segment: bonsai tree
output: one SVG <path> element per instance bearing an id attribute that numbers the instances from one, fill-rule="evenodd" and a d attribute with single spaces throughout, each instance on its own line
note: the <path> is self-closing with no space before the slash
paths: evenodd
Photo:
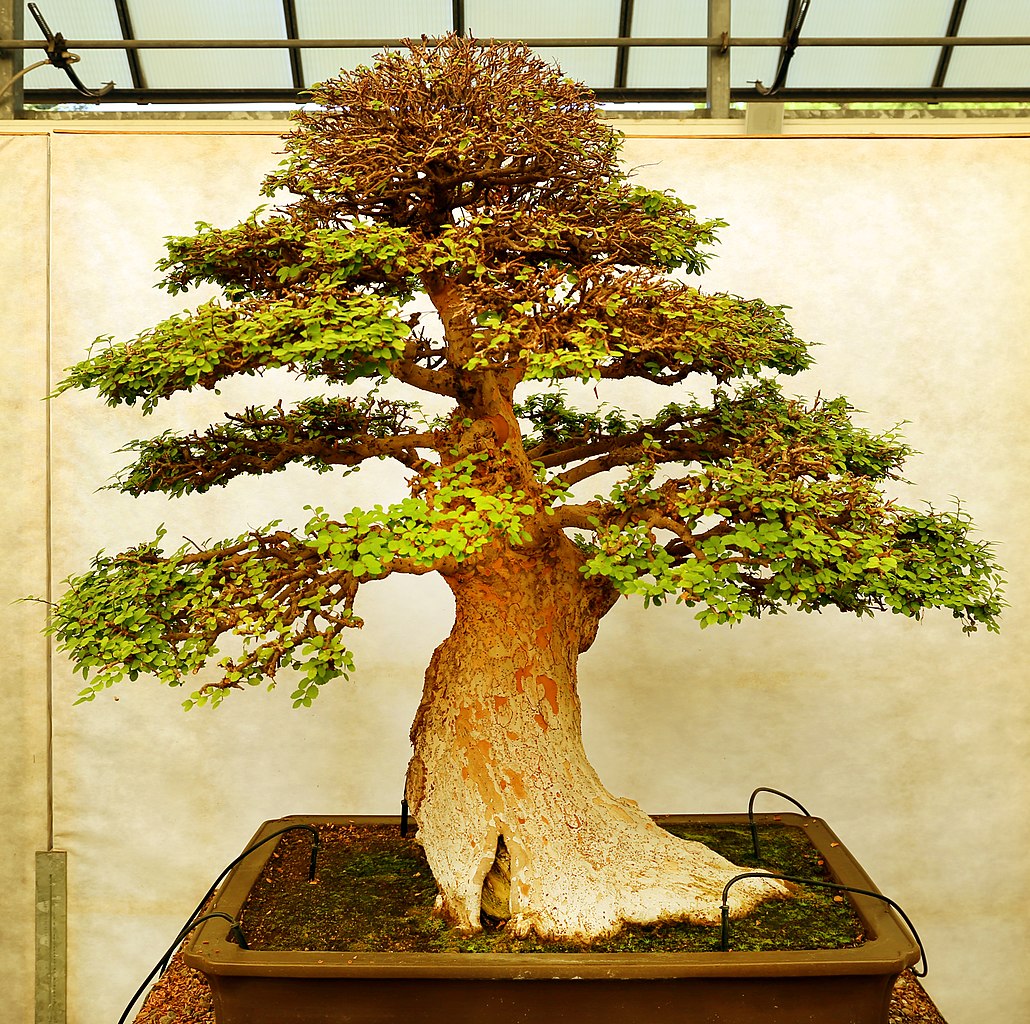
<path id="1" fill-rule="evenodd" d="M 854 424 L 845 398 L 804 401 L 784 395 L 777 379 L 810 366 L 809 352 L 774 305 L 692 288 L 683 277 L 702 272 L 719 220 L 701 221 L 677 196 L 636 186 L 619 163 L 619 136 L 600 119 L 591 94 L 521 46 L 490 46 L 452 37 L 413 45 L 316 88 L 317 108 L 297 112 L 285 159 L 262 190 L 277 205 L 233 226 L 170 239 L 160 268 L 171 293 L 214 282 L 222 296 L 118 344 L 107 338 L 57 388 L 95 388 L 110 404 L 137 403 L 148 413 L 162 398 L 277 367 L 328 385 L 325 393 L 290 406 L 250 407 L 189 434 L 167 433 L 131 444 L 136 458 L 114 484 L 126 493 L 184 495 L 295 465 L 346 474 L 384 458 L 404 467 L 408 490 L 367 508 L 317 508 L 292 532 L 278 524 L 205 546 L 165 547 L 162 534 L 120 554 L 100 554 L 55 607 L 50 629 L 86 679 L 85 702 L 122 678 L 146 675 L 192 692 L 185 705 L 217 704 L 232 691 L 289 677 L 294 707 L 310 705 L 322 686 L 352 671 L 346 631 L 361 625 L 359 592 L 395 574 L 440 574 L 454 596 L 454 626 L 432 656 L 414 725 L 405 792 L 441 893 L 440 912 L 463 929 L 479 929 L 483 907 L 518 934 L 589 938 L 612 932 L 624 922 L 718 919 L 721 886 L 737 869 L 706 848 L 665 834 L 635 803 L 610 795 L 587 760 L 581 739 L 575 665 L 620 597 L 679 604 L 703 626 L 789 609 L 920 615 L 927 608 L 948 608 L 967 630 L 996 628 L 1000 581 L 987 544 L 975 541 L 964 513 L 899 508 L 880 493 L 910 452 L 893 432 L 876 435 Z M 667 391 L 670 401 L 653 416 L 571 399 L 629 377 Z M 734 915 L 783 892 L 778 883 L 755 880 L 734 887 Z M 226 655 L 217 648 L 228 633 L 241 639 Z"/>

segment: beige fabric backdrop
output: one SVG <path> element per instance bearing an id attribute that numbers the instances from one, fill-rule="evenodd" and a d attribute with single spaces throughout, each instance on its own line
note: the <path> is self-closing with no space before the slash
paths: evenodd
<path id="1" fill-rule="evenodd" d="M 946 503 L 957 493 L 999 551 L 1011 581 L 1005 633 L 965 638 L 950 618 L 853 620 L 840 615 L 778 617 L 728 630 L 699 631 L 688 614 L 619 605 L 582 664 L 587 749 L 608 785 L 654 811 L 739 809 L 758 784 L 786 789 L 832 825 L 886 893 L 899 901 L 920 928 L 933 963 L 926 983 L 951 1024 L 979 1024 L 985 991 L 997 1024 L 1018 1024 L 1030 1009 L 1026 977 L 1012 968 L 1027 952 L 1027 701 L 1024 691 L 1028 493 L 1023 403 L 1030 363 L 1025 346 L 1030 268 L 1027 139 L 629 139 L 625 156 L 645 183 L 673 189 L 708 215 L 731 221 L 704 286 L 789 304 L 798 334 L 821 344 L 816 368 L 788 386 L 801 393 L 847 393 L 875 426 L 907 419 L 906 436 L 924 455 L 911 461 L 904 501 Z M 179 693 L 140 681 L 83 708 L 69 707 L 78 685 L 59 658 L 54 669 L 55 842 L 70 852 L 70 1021 L 101 1024 L 115 1017 L 213 877 L 265 818 L 300 812 L 394 812 L 400 799 L 409 728 L 429 654 L 449 626 L 450 598 L 439 583 L 418 579 L 368 588 L 355 681 L 328 689 L 310 711 L 290 712 L 286 690 L 240 694 L 215 713 L 178 711 Z M 53 362 L 58 371 L 80 357 L 99 333 L 122 338 L 197 300 L 152 290 L 163 235 L 190 232 L 195 219 L 230 225 L 257 204 L 257 183 L 277 159 L 278 139 L 262 135 L 135 133 L 120 129 L 52 135 Z M 354 505 L 401 481 L 384 470 L 339 482 L 297 470 L 177 502 L 96 491 L 127 459 L 114 453 L 127 439 L 173 427 L 192 427 L 299 385 L 274 375 L 166 403 L 149 419 L 75 394 L 53 403 L 53 574 L 56 581 L 83 569 L 98 548 L 117 549 L 167 524 L 170 536 L 220 537 L 278 518 L 302 523 L 304 504 Z M 42 509 L 35 477 L 12 473 L 24 486 L 26 566 L 39 555 Z M 27 392 L 44 354 L 38 348 L 14 380 L 38 449 L 38 407 Z M 44 296 L 23 291 L 18 314 L 38 324 Z M 631 386 L 621 396 L 639 409 L 668 399 Z M 27 705 L 24 732 L 31 747 L 43 708 Z M 11 643 L 32 646 L 32 622 L 18 623 Z M 17 139 L 26 154 L 40 152 L 46 140 Z M 38 692 L 38 678 L 25 676 L 18 691 Z"/>
<path id="2" fill-rule="evenodd" d="M 47 595 L 47 446 L 46 411 L 41 398 L 47 387 L 47 374 L 48 140 L 46 136 L 5 137 L 0 133 L 0 305 L 0 345 L 2 349 L 2 409 L 7 441 L 0 450 L 0 519 L 5 529 L 0 590 L 0 635 L 4 641 L 0 712 L 4 735 L 0 741 L 0 923 L 0 1018 L 9 999 L 12 1021 L 29 1021 L 33 1003 L 34 851 L 48 848 L 47 753 L 47 643 L 39 633 L 44 620 L 42 605 L 11 603 L 25 594 Z"/>

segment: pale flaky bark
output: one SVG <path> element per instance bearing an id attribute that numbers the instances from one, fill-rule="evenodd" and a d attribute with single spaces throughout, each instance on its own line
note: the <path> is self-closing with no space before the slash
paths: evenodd
<path id="1" fill-rule="evenodd" d="M 433 656 L 412 734 L 414 753 L 408 773 L 407 794 L 429 862 L 442 893 L 441 908 L 446 917 L 463 929 L 479 929 L 482 911 L 507 920 L 516 934 L 586 938 L 612 933 L 624 922 L 642 923 L 670 919 L 716 922 L 724 883 L 740 870 L 702 845 L 676 839 L 657 826 L 634 802 L 611 796 L 588 761 L 582 743 L 576 680 L 576 658 L 592 641 L 600 616 L 611 604 L 583 585 L 575 549 L 567 542 L 526 558 L 509 553 L 471 573 L 449 579 L 456 603 L 455 627 Z M 732 912 L 737 916 L 767 897 L 784 893 L 771 884 L 751 881 L 734 886 Z"/>

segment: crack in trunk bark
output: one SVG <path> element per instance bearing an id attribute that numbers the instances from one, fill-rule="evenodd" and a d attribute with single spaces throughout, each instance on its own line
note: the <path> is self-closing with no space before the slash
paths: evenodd
<path id="1" fill-rule="evenodd" d="M 454 629 L 433 655 L 412 732 L 413 753 L 405 792 L 441 894 L 440 910 L 448 920 L 469 932 L 481 928 L 481 914 L 506 919 L 512 932 L 551 938 L 591 938 L 613 933 L 626 922 L 646 923 L 667 918 L 717 922 L 723 884 L 740 869 L 700 844 L 683 842 L 663 831 L 632 801 L 616 798 L 602 785 L 583 748 L 576 674 L 577 655 L 591 644 L 601 617 L 612 605 L 612 595 L 595 591 L 579 573 L 580 553 L 564 538 L 527 556 L 509 551 L 467 573 L 448 578 L 457 605 Z M 754 880 L 734 886 L 731 912 L 738 917 L 763 899 L 786 894 L 779 884 Z"/>

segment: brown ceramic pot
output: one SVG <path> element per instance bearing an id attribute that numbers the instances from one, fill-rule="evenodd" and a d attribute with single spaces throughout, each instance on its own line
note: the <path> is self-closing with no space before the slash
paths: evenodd
<path id="1" fill-rule="evenodd" d="M 209 919 L 194 932 L 183 956 L 187 964 L 205 974 L 211 987 L 218 1024 L 376 1024 L 417 1021 L 421 1024 L 574 1024 L 668 1022 L 679 1024 L 886 1024 L 893 983 L 900 972 L 920 959 L 917 943 L 883 903 L 871 897 L 850 896 L 868 939 L 857 948 L 825 951 L 585 954 L 374 953 L 314 951 L 281 952 L 243 950 L 228 937 L 225 919 Z M 775 820 L 804 829 L 839 884 L 876 891 L 870 879 L 822 820 L 785 813 Z M 212 908 L 235 919 L 278 839 L 243 860 L 229 875 Z M 387 823 L 398 819 L 375 817 L 294 817 L 263 823 L 252 843 L 289 824 Z M 747 824 L 747 815 L 666 816 L 658 821 Z M 755 815 L 757 823 L 772 821 L 771 815 Z"/>

